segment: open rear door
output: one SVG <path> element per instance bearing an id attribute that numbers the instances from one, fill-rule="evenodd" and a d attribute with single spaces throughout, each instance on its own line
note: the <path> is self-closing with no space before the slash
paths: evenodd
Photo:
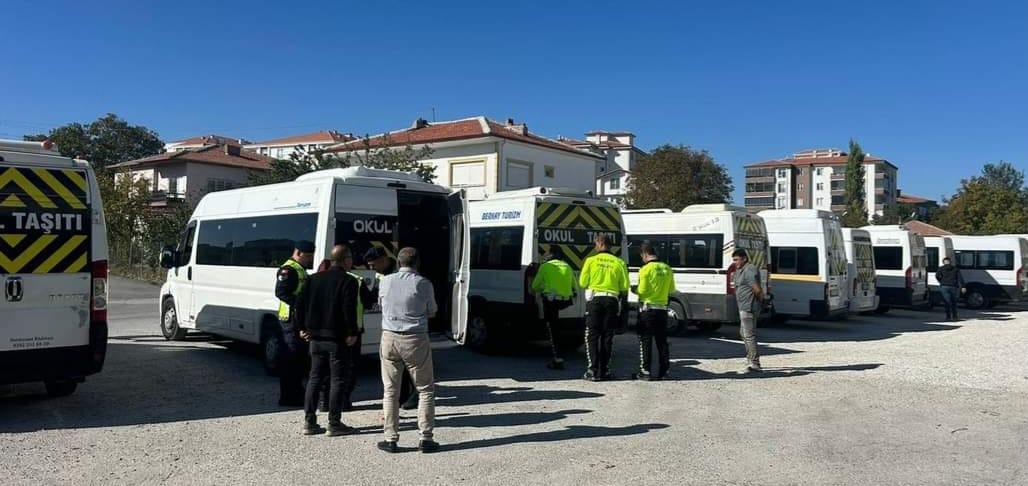
<path id="1" fill-rule="evenodd" d="M 470 275 L 470 236 L 468 222 L 468 205 L 466 193 L 463 189 L 450 194 L 448 204 L 451 221 L 451 240 L 453 244 L 450 257 L 451 267 L 452 298 L 451 313 L 451 336 L 458 344 L 464 344 L 467 324 Z"/>

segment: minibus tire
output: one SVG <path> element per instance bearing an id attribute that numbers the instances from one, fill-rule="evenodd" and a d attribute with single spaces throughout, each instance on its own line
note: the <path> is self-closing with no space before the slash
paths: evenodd
<path id="1" fill-rule="evenodd" d="M 975 286 L 967 289 L 964 300 L 965 300 L 965 307 L 972 310 L 979 310 L 987 308 L 990 304 L 990 300 L 980 288 Z"/>
<path id="2" fill-rule="evenodd" d="M 685 330 L 688 321 L 686 312 L 683 305 L 676 301 L 670 301 L 668 306 L 669 310 L 669 316 L 667 326 L 667 336 L 675 336 L 680 334 Z"/>
<path id="3" fill-rule="evenodd" d="M 874 313 L 880 315 L 888 313 L 891 309 L 889 306 L 883 305 L 879 305 L 879 307 L 874 310 Z"/>
<path id="4" fill-rule="evenodd" d="M 161 326 L 162 335 L 166 340 L 173 341 L 179 341 L 184 339 L 188 331 L 180 327 L 178 321 L 173 299 L 168 297 L 164 302 L 162 307 Z"/>
<path id="5" fill-rule="evenodd" d="M 266 376 L 278 376 L 278 355 L 282 350 L 285 343 L 282 334 L 281 328 L 277 320 L 265 319 L 262 325 L 261 331 L 260 348 L 262 363 Z"/>

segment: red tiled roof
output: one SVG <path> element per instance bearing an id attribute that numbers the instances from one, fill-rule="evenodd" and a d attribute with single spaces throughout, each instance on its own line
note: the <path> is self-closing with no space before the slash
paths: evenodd
<path id="1" fill-rule="evenodd" d="M 509 127 L 484 117 L 476 117 L 467 119 L 425 124 L 419 128 L 415 127 L 347 142 L 328 148 L 325 152 L 342 152 L 410 144 L 414 145 L 489 137 L 497 137 L 599 159 L 605 159 L 600 155 L 578 149 L 563 143 L 533 134 L 525 129 L 523 134 L 514 130 L 521 125 Z"/>
<path id="2" fill-rule="evenodd" d="M 937 227 L 933 225 L 919 221 L 911 221 L 904 224 L 905 228 L 911 231 L 919 234 L 923 236 L 944 236 L 953 235 L 953 233 Z"/>
<path id="3" fill-rule="evenodd" d="M 897 197 L 897 202 L 902 203 L 911 204 L 934 203 L 935 201 L 924 198 L 918 196 L 908 195 L 902 195 Z"/>
<path id="4" fill-rule="evenodd" d="M 273 159 L 248 150 L 242 149 L 237 145 L 220 144 L 169 152 L 112 165 L 113 168 L 136 168 L 178 162 L 190 162 L 243 168 L 255 170 L 268 170 Z M 238 148 L 238 154 L 234 153 Z"/>
<path id="5" fill-rule="evenodd" d="M 280 138 L 256 143 L 250 145 L 268 146 L 277 145 L 297 145 L 317 143 L 344 143 L 355 139 L 351 134 L 346 134 L 333 130 L 322 130 L 317 132 Z"/>
<path id="6" fill-rule="evenodd" d="M 230 137 L 218 135 L 203 135 L 175 141 L 169 143 L 180 145 L 206 145 L 223 144 L 240 145 L 240 139 L 235 137 Z M 243 145 L 250 142 L 243 140 Z"/>

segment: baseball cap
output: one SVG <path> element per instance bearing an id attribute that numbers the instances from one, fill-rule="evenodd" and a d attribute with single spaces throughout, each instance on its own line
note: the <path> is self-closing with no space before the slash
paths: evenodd
<path id="1" fill-rule="evenodd" d="M 386 252 L 382 248 L 376 247 L 371 247 L 364 255 L 364 262 L 370 262 L 387 256 Z"/>
<path id="2" fill-rule="evenodd" d="M 295 249 L 301 252 L 306 253 L 315 253 L 315 246 L 313 242 L 309 241 L 302 240 L 295 243 Z"/>

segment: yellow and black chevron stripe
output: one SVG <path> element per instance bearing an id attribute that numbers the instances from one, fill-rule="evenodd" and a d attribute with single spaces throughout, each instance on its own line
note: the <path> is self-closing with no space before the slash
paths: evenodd
<path id="1" fill-rule="evenodd" d="M 767 237 L 764 222 L 758 218 L 736 215 L 734 218 L 734 225 L 735 239 L 727 243 L 724 248 L 726 255 L 730 255 L 734 251 L 737 246 L 746 250 L 750 263 L 759 268 L 761 268 L 768 263 L 768 255 L 766 247 Z M 746 241 L 742 244 L 739 244 L 740 241 Z"/>
<path id="2" fill-rule="evenodd" d="M 537 203 L 536 208 L 536 223 L 539 228 L 562 228 L 599 230 L 621 233 L 621 218 L 616 208 L 556 203 Z"/>
<path id="3" fill-rule="evenodd" d="M 89 237 L 85 234 L 63 234 L 21 235 L 0 234 L 0 273 L 12 274 L 21 273 L 43 274 L 48 273 L 76 273 L 86 271 L 89 261 Z"/>
<path id="4" fill-rule="evenodd" d="M 539 255 L 548 252 L 553 245 L 559 247 L 566 258 L 569 265 L 576 270 L 581 269 L 586 259 L 594 253 L 594 245 L 586 235 L 597 232 L 606 232 L 614 235 L 616 240 L 611 249 L 615 255 L 620 255 L 622 234 L 620 214 L 616 208 L 556 203 L 541 202 L 536 204 L 536 226 L 541 233 L 548 229 L 555 230 L 570 230 L 573 235 L 573 242 L 561 243 L 546 242 L 541 237 L 538 246 Z"/>
<path id="5" fill-rule="evenodd" d="M 88 212 L 89 200 L 85 173 L 79 170 L 8 167 L 0 169 L 0 273 L 75 273 L 85 271 L 89 263 L 91 219 Z"/>
<path id="6" fill-rule="evenodd" d="M 88 203 L 88 194 L 85 173 L 79 170 L 8 167 L 0 170 L 0 208 L 58 210 L 86 210 Z"/>

